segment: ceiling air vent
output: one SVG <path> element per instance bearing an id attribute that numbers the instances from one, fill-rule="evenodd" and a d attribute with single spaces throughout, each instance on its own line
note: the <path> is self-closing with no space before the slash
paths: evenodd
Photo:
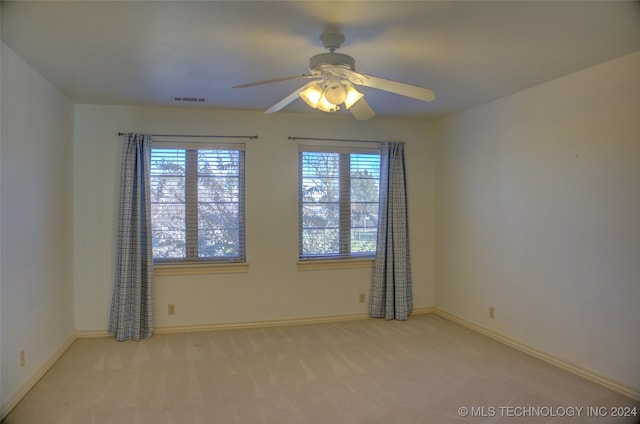
<path id="1" fill-rule="evenodd" d="M 206 103 L 206 98 L 202 97 L 192 97 L 174 96 L 172 98 L 174 102 L 181 103 L 197 104 Z"/>

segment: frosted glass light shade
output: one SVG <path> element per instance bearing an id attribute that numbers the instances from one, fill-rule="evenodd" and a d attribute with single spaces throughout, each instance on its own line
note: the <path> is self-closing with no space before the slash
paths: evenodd
<path id="1" fill-rule="evenodd" d="M 353 104 L 354 104 L 363 97 L 363 94 L 357 91 L 353 86 L 349 86 L 347 90 L 347 95 L 344 101 L 346 109 L 350 109 Z"/>
<path id="2" fill-rule="evenodd" d="M 332 82 L 328 83 L 325 92 L 325 97 L 328 102 L 334 105 L 338 105 L 343 103 L 347 96 L 347 91 L 345 87 L 341 83 L 336 81 L 337 82 Z"/>
<path id="3" fill-rule="evenodd" d="M 339 106 L 332 103 L 327 100 L 325 95 L 323 95 L 317 105 L 317 109 L 318 109 L 325 112 L 334 112 L 340 109 L 340 107 Z"/>
<path id="4" fill-rule="evenodd" d="M 321 98 L 323 93 L 323 89 L 320 85 L 316 83 L 311 85 L 303 91 L 298 94 L 309 106 L 316 109 Z"/>

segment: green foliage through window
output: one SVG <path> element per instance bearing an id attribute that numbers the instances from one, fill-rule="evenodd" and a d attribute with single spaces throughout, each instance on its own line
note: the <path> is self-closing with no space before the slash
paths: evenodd
<path id="1" fill-rule="evenodd" d="M 237 150 L 167 148 L 154 148 L 152 152 L 151 181 L 151 192 L 153 251 L 154 260 L 159 262 L 180 261 L 245 260 L 244 235 L 244 151 Z"/>
<path id="2" fill-rule="evenodd" d="M 300 257 L 307 259 L 317 257 L 333 257 L 374 256 L 376 248 L 377 230 L 380 155 L 373 153 L 346 153 L 303 151 L 300 156 Z"/>

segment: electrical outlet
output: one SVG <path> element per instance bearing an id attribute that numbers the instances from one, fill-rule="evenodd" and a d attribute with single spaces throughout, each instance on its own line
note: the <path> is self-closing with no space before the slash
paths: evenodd
<path id="1" fill-rule="evenodd" d="M 359 303 L 365 303 L 365 293 L 360 293 L 359 296 Z"/>
<path id="2" fill-rule="evenodd" d="M 26 360 L 25 353 L 26 352 L 22 351 L 20 353 L 20 361 L 21 367 L 24 367 L 26 364 Z"/>
<path id="3" fill-rule="evenodd" d="M 490 306 L 489 309 L 489 317 L 492 319 L 496 318 L 495 317 L 495 311 L 493 306 Z"/>
<path id="4" fill-rule="evenodd" d="M 169 304 L 168 307 L 168 314 L 171 315 L 176 315 L 175 304 Z"/>

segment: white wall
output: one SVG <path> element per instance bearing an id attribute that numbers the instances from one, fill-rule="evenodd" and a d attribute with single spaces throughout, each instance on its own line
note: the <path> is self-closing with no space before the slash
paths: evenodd
<path id="1" fill-rule="evenodd" d="M 1 171 L 1 202 L 2 206 L 0 251 L 2 293 L 1 306 L 2 320 L 1 345 L 2 405 L 13 397 L 33 374 L 73 335 L 75 330 L 74 319 L 72 232 L 73 107 L 69 101 L 10 49 L 3 43 L 1 63 L 2 118 Z M 27 365 L 20 367 L 20 351 L 25 351 Z"/>
<path id="2" fill-rule="evenodd" d="M 376 119 L 365 122 L 354 121 L 351 117 L 329 116 L 322 114 L 296 114 L 280 113 L 266 116 L 260 112 L 219 111 L 194 108 L 164 108 L 75 105 L 74 207 L 75 225 L 74 239 L 76 306 L 76 326 L 79 331 L 105 330 L 107 326 L 114 276 L 114 246 L 119 184 L 121 140 L 116 134 L 120 131 L 179 134 L 258 135 L 259 140 L 246 140 L 247 254 L 250 267 L 248 273 L 173 277 L 164 276 L 155 278 L 155 319 L 158 327 L 240 322 L 364 313 L 367 305 L 358 303 L 358 293 L 369 292 L 371 269 L 297 271 L 297 146 L 288 136 L 346 138 L 406 141 L 410 204 L 410 226 L 413 263 L 415 307 L 433 306 L 433 181 L 434 171 L 433 148 L 425 123 L 407 120 Z M 176 316 L 168 316 L 168 303 L 176 304 Z"/>
<path id="3" fill-rule="evenodd" d="M 439 140 L 436 149 L 436 305 L 443 310 L 555 356 L 640 389 L 640 77 L 640 52 L 629 55 L 441 120 L 435 124 Z M 489 319 L 489 305 L 495 306 L 495 319 Z"/>

